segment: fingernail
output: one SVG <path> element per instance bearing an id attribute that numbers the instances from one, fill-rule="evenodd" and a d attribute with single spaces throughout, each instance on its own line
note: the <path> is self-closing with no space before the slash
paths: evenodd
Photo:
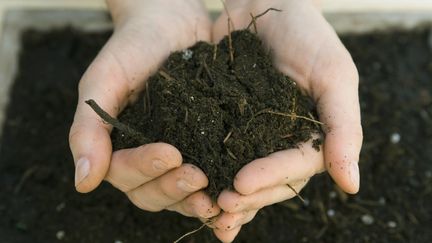
<path id="1" fill-rule="evenodd" d="M 357 188 L 359 185 L 360 176 L 359 171 L 359 167 L 357 162 L 351 162 L 351 180 L 352 184 L 356 186 Z"/>
<path id="2" fill-rule="evenodd" d="M 182 179 L 181 179 L 177 181 L 176 184 L 179 189 L 184 191 L 187 192 L 194 192 L 200 189 L 201 188 L 192 185 L 186 181 Z"/>
<path id="3" fill-rule="evenodd" d="M 77 186 L 88 176 L 90 168 L 90 163 L 88 159 L 84 157 L 84 158 L 79 159 L 76 163 L 75 178 L 75 186 Z"/>
<path id="4" fill-rule="evenodd" d="M 153 160 L 152 163 L 154 169 L 160 171 L 166 171 L 168 168 L 167 164 L 160 160 Z"/>

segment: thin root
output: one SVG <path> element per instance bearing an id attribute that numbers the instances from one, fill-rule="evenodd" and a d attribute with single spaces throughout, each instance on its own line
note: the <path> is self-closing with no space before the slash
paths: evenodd
<path id="1" fill-rule="evenodd" d="M 295 188 L 288 184 L 286 184 L 295 194 L 302 202 L 303 204 L 307 204 L 306 203 L 304 199 L 295 189 Z"/>
<path id="2" fill-rule="evenodd" d="M 274 8 L 270 8 L 268 9 L 262 13 L 257 15 L 258 16 L 253 16 L 253 15 L 251 12 L 250 14 L 252 18 L 251 22 L 249 24 L 246 29 L 250 29 L 251 26 L 254 25 L 255 31 L 257 34 L 256 21 L 257 19 L 263 16 L 269 12 L 269 11 L 273 11 L 282 12 L 282 10 Z"/>
<path id="3" fill-rule="evenodd" d="M 172 77 L 166 72 L 162 70 L 158 72 L 160 73 L 159 74 L 169 81 L 171 81 L 176 80 Z"/>
<path id="4" fill-rule="evenodd" d="M 246 127 L 244 131 L 245 134 L 249 127 L 251 122 L 258 116 L 262 114 L 270 114 L 282 116 L 286 117 L 290 117 L 293 120 L 297 119 L 302 119 L 321 125 L 325 125 L 325 124 L 321 122 L 311 118 L 299 115 L 298 115 L 295 113 L 286 113 L 278 112 L 274 111 L 269 108 L 266 108 L 254 114 L 248 122 L 247 121 Z"/>
<path id="5" fill-rule="evenodd" d="M 233 131 L 231 130 L 226 136 L 223 141 L 224 145 L 226 143 L 231 136 Z"/>
<path id="6" fill-rule="evenodd" d="M 252 19 L 252 21 L 251 21 L 254 27 L 255 34 L 259 33 L 258 32 L 257 30 L 256 19 L 251 12 L 250 15 Z M 249 25 L 248 28 L 249 30 Z"/>
<path id="7" fill-rule="evenodd" d="M 216 221 L 216 220 L 220 214 L 209 219 L 205 222 L 198 228 L 191 231 L 183 235 L 173 242 L 173 243 L 177 243 L 179 242 L 186 237 L 196 233 L 203 229 L 205 226 L 209 226 Z"/>
<path id="8" fill-rule="evenodd" d="M 306 120 L 317 124 L 323 125 L 325 124 L 321 122 L 311 118 L 304 116 L 298 115 L 294 113 L 288 114 L 290 113 L 285 113 L 273 111 L 268 109 L 266 109 L 259 112 L 255 115 L 255 117 L 259 115 L 264 113 L 276 115 L 282 116 L 289 117 L 293 119 L 297 119 L 297 118 Z"/>
<path id="9" fill-rule="evenodd" d="M 217 57 L 218 46 L 216 43 L 214 46 L 213 57 L 213 61 L 215 61 Z"/>
<path id="10" fill-rule="evenodd" d="M 204 223 L 200 226 L 200 227 L 187 233 L 183 235 L 173 242 L 173 243 L 177 243 L 181 241 L 183 239 L 188 236 L 196 233 L 202 229 L 208 224 Z"/>
<path id="11" fill-rule="evenodd" d="M 227 148 L 226 148 L 228 155 L 235 160 L 237 160 L 237 157 L 233 154 L 235 153 L 233 153 Z"/>
<path id="12" fill-rule="evenodd" d="M 228 17 L 228 36 L 229 46 L 230 60 L 232 64 L 234 60 L 234 52 L 232 44 L 231 27 L 231 19 L 232 18 Z"/>
<path id="13" fill-rule="evenodd" d="M 13 192 L 15 195 L 19 193 L 21 190 L 23 186 L 32 175 L 36 172 L 39 167 L 37 166 L 33 166 L 26 170 L 21 177 L 18 183 L 15 187 L 13 191 Z"/>
<path id="14" fill-rule="evenodd" d="M 222 3 L 224 7 L 225 11 L 227 14 L 228 18 L 227 22 L 228 26 L 228 42 L 229 46 L 230 60 L 232 64 L 234 60 L 234 52 L 232 44 L 232 38 L 231 33 L 232 29 L 235 29 L 233 24 L 228 10 L 224 0 L 221 0 Z"/>

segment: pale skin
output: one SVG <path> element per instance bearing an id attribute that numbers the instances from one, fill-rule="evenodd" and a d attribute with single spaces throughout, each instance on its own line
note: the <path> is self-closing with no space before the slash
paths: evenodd
<path id="1" fill-rule="evenodd" d="M 234 0 L 225 2 L 235 29 L 244 28 L 251 22 L 250 13 L 257 15 L 270 7 L 283 10 L 280 12 L 270 12 L 257 20 L 258 34 L 268 48 L 273 49 L 275 66 L 281 71 L 293 78 L 302 89 L 315 100 L 326 135 L 321 152 L 316 152 L 308 142 L 295 149 L 281 151 L 253 161 L 240 170 L 234 181 L 235 191 L 223 191 L 215 204 L 202 190 L 208 183 L 207 178 L 200 169 L 182 161 L 181 153 L 171 145 L 160 143 L 149 144 L 136 148 L 112 152 L 109 134 L 112 128 L 103 122 L 83 101 L 94 98 L 108 113 L 115 116 L 129 103 L 135 100 L 138 92 L 143 89 L 146 80 L 168 56 L 170 52 L 186 48 L 201 40 L 217 42 L 228 33 L 227 16 L 225 10 L 213 25 L 199 0 L 156 0 L 152 1 L 126 0 L 110 0 L 108 4 L 115 23 L 115 32 L 81 79 L 79 89 L 79 102 L 70 134 L 70 144 L 76 167 L 76 189 L 81 192 L 89 192 L 98 186 L 104 179 L 125 193 L 136 206 L 149 211 L 172 210 L 187 216 L 196 217 L 202 220 L 218 216 L 212 225 L 215 235 L 223 242 L 232 242 L 243 225 L 251 221 L 260 208 L 295 197 L 295 193 L 287 184 L 299 192 L 313 175 L 327 170 L 341 189 L 349 193 L 356 193 L 359 188 L 359 172 L 357 163 L 362 142 L 362 134 L 358 96 L 358 74 L 350 55 L 312 1 L 282 0 Z"/>

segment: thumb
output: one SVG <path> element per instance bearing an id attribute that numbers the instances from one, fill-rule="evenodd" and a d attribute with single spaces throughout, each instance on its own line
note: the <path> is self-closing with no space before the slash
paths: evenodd
<path id="1" fill-rule="evenodd" d="M 324 144 L 324 156 L 328 172 L 337 184 L 345 191 L 353 194 L 358 192 L 360 181 L 358 162 L 363 139 L 360 114 L 360 110 L 358 94 L 358 73 L 352 60 L 346 68 L 343 67 L 338 71 L 345 78 L 339 81 L 331 82 L 327 82 L 327 87 L 323 91 L 318 100 L 318 109 L 320 116 L 320 120 L 325 123 L 325 128 L 326 136 Z"/>
<path id="2" fill-rule="evenodd" d="M 128 88 L 124 81 L 123 72 L 112 56 L 107 54 L 106 48 L 100 53 L 89 67 L 79 83 L 79 95 L 77 108 L 69 136 L 69 141 L 75 164 L 75 186 L 78 191 L 83 193 L 91 191 L 98 186 L 105 176 L 108 170 L 111 158 L 112 150 L 110 135 L 111 127 L 103 122 L 101 118 L 84 102 L 88 99 L 93 99 L 106 111 L 112 116 L 116 116 L 121 108 L 125 105 Z"/>
<path id="3" fill-rule="evenodd" d="M 110 136 L 111 126 L 105 123 L 84 101 L 94 99 L 102 109 L 114 117 L 126 106 L 129 101 L 133 100 L 144 86 L 144 82 L 156 69 L 169 53 L 168 48 L 145 48 L 145 44 L 150 46 L 154 41 L 150 38 L 130 38 L 137 34 L 133 29 L 123 29 L 120 31 L 116 31 L 86 71 L 79 84 L 79 95 L 77 108 L 69 136 L 69 141 L 76 167 L 75 174 L 75 186 L 78 191 L 83 193 L 91 191 L 97 187 L 104 178 L 108 170 L 111 158 L 112 148 Z M 131 39 L 138 39 L 140 45 L 134 43 Z M 145 58 L 152 55 L 152 59 Z"/>

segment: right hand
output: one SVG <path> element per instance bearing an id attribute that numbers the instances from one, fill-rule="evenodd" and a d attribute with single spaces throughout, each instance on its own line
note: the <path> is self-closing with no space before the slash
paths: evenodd
<path id="1" fill-rule="evenodd" d="M 112 153 L 110 134 L 112 127 L 104 123 L 100 117 L 86 104 L 84 100 L 93 99 L 107 112 L 112 116 L 117 116 L 127 104 L 136 100 L 146 81 L 159 67 L 171 52 L 187 48 L 198 41 L 210 41 L 211 22 L 199 0 L 107 0 L 114 22 L 114 33 L 80 80 L 78 105 L 70 132 L 69 140 L 76 167 L 75 184 L 77 191 L 85 193 L 94 190 L 104 178 L 117 188 L 125 192 L 133 203 L 144 210 L 155 211 L 167 209 L 176 211 L 184 215 L 205 218 L 209 218 L 218 214 L 220 210 L 201 189 L 207 187 L 208 181 L 201 169 L 189 164 L 183 164 L 180 152 L 171 145 L 160 143 L 149 144 L 136 148 L 122 150 Z"/>

